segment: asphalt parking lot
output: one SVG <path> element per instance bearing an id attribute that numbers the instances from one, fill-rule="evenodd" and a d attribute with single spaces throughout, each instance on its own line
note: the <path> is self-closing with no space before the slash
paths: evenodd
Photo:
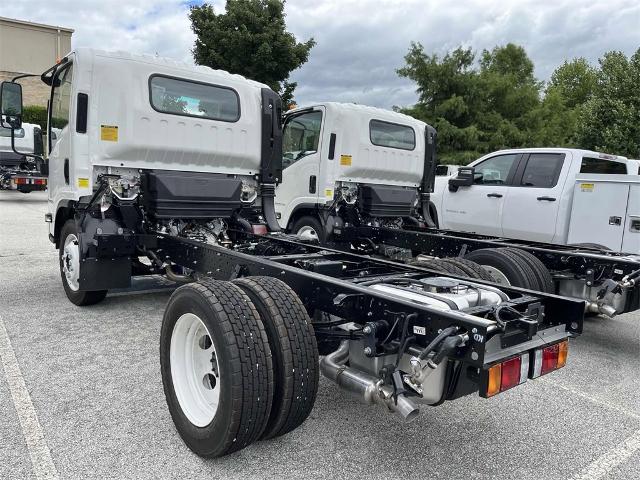
<path id="1" fill-rule="evenodd" d="M 55 248 L 49 243 L 44 219 L 46 194 L 0 192 L 0 389 L 0 479 L 29 478 L 427 478 L 456 479 L 640 479 L 640 313 L 609 319 L 597 317 L 585 321 L 585 334 L 571 343 L 568 365 L 560 371 L 488 400 L 472 396 L 434 408 L 424 408 L 416 421 L 407 425 L 376 407 L 364 407 L 323 379 L 312 416 L 298 430 L 277 440 L 261 442 L 223 459 L 204 460 L 189 452 L 176 433 L 164 400 L 159 369 L 158 349 L 161 317 L 171 290 L 114 294 L 97 306 L 80 308 L 67 301 L 61 285 Z"/>

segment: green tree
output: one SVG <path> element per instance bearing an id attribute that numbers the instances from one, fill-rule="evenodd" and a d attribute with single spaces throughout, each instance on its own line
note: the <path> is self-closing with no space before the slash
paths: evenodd
<path id="1" fill-rule="evenodd" d="M 227 0 L 225 13 L 216 14 L 212 5 L 192 6 L 189 15 L 193 30 L 197 37 L 193 53 L 196 63 L 242 75 L 266 84 L 281 95 L 285 105 L 291 104 L 296 83 L 288 81 L 291 72 L 303 65 L 308 59 L 311 48 L 316 44 L 313 38 L 301 43 L 297 42 L 295 36 L 286 30 L 284 0 Z"/>
<path id="2" fill-rule="evenodd" d="M 624 53 L 615 51 L 608 52 L 601 58 L 594 91 L 580 111 L 577 123 L 577 135 L 579 144 L 583 147 L 636 158 L 640 158 L 640 47 L 629 59 Z"/>
<path id="3" fill-rule="evenodd" d="M 571 61 L 566 61 L 554 71 L 547 86 L 546 95 L 553 93 L 559 94 L 563 98 L 565 106 L 572 108 L 581 106 L 590 99 L 594 91 L 597 80 L 597 69 L 590 65 L 585 58 L 577 58 Z"/>
<path id="4" fill-rule="evenodd" d="M 419 99 L 417 105 L 401 110 L 432 125 L 438 130 L 439 151 L 442 157 L 449 162 L 467 162 L 485 153 L 502 148 L 528 146 L 533 139 L 527 118 L 540 104 L 541 83 L 535 79 L 533 64 L 522 47 L 510 44 L 483 51 L 478 62 L 472 50 L 460 47 L 442 57 L 426 54 L 422 45 L 413 42 L 405 59 L 405 66 L 398 70 L 398 74 L 416 82 Z"/>

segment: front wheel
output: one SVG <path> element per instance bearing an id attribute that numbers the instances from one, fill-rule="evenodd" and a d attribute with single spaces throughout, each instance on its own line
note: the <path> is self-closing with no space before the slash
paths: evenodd
<path id="1" fill-rule="evenodd" d="M 79 280 L 80 274 L 80 255 L 79 236 L 77 230 L 76 224 L 74 220 L 69 220 L 64 224 L 60 236 L 59 264 L 62 282 L 67 298 L 76 305 L 81 306 L 85 306 L 95 304 L 101 302 L 106 296 L 108 290 L 90 291 L 80 290 Z"/>
<path id="2" fill-rule="evenodd" d="M 321 223 L 318 219 L 311 216 L 304 216 L 297 220 L 294 224 L 292 231 L 295 235 L 299 236 L 301 240 L 324 243 L 326 239 L 325 233 Z"/>
<path id="3" fill-rule="evenodd" d="M 237 286 L 229 282 L 206 280 L 182 286 L 173 293 L 166 308 L 161 329 L 160 348 L 161 371 L 165 395 L 169 410 L 178 432 L 188 447 L 199 456 L 218 457 L 242 449 L 261 437 L 268 423 L 274 394 L 274 377 L 271 351 L 265 329 L 258 312 L 248 296 Z"/>

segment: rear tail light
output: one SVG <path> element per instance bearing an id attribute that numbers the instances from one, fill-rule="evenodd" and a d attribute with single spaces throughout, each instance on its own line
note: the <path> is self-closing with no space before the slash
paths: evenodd
<path id="1" fill-rule="evenodd" d="M 531 370 L 530 378 L 536 378 L 565 366 L 568 353 L 568 339 L 561 342 L 535 351 L 533 356 L 534 360 Z"/>
<path id="2" fill-rule="evenodd" d="M 486 398 L 491 397 L 525 382 L 529 378 L 536 378 L 565 366 L 568 353 L 568 339 L 564 341 L 514 357 L 492 366 L 486 371 L 484 380 L 481 384 L 480 395 Z"/>
<path id="3" fill-rule="evenodd" d="M 486 388 L 483 397 L 490 397 L 523 383 L 527 380 L 529 368 L 529 354 L 527 353 L 521 356 L 515 357 L 490 367 L 487 374 Z"/>

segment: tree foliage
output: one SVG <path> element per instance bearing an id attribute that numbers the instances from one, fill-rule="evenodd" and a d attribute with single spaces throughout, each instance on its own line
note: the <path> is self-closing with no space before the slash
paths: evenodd
<path id="1" fill-rule="evenodd" d="M 629 59 L 619 52 L 609 52 L 600 60 L 600 68 L 596 68 L 583 58 L 566 61 L 555 70 L 547 84 L 536 79 L 533 63 L 522 47 L 510 44 L 483 51 L 477 56 L 471 49 L 459 47 L 441 56 L 426 53 L 422 44 L 412 43 L 405 58 L 405 65 L 397 71 L 399 75 L 413 80 L 417 84 L 418 102 L 414 105 L 400 110 L 432 125 L 438 130 L 439 150 L 444 162 L 465 163 L 481 155 L 498 149 L 534 146 L 556 146 L 590 148 L 637 157 L 640 141 L 640 50 Z"/>
<path id="2" fill-rule="evenodd" d="M 283 102 L 287 105 L 293 102 L 293 92 L 297 83 L 288 81 L 291 72 L 303 65 L 308 59 L 310 51 L 315 44 L 313 38 L 301 43 L 286 28 L 283 0 L 227 0 L 224 13 L 216 14 L 212 6 L 207 4 L 191 7 L 190 16 L 193 30 L 197 37 L 193 53 L 196 63 L 242 75 L 268 85 L 283 97 Z"/>

